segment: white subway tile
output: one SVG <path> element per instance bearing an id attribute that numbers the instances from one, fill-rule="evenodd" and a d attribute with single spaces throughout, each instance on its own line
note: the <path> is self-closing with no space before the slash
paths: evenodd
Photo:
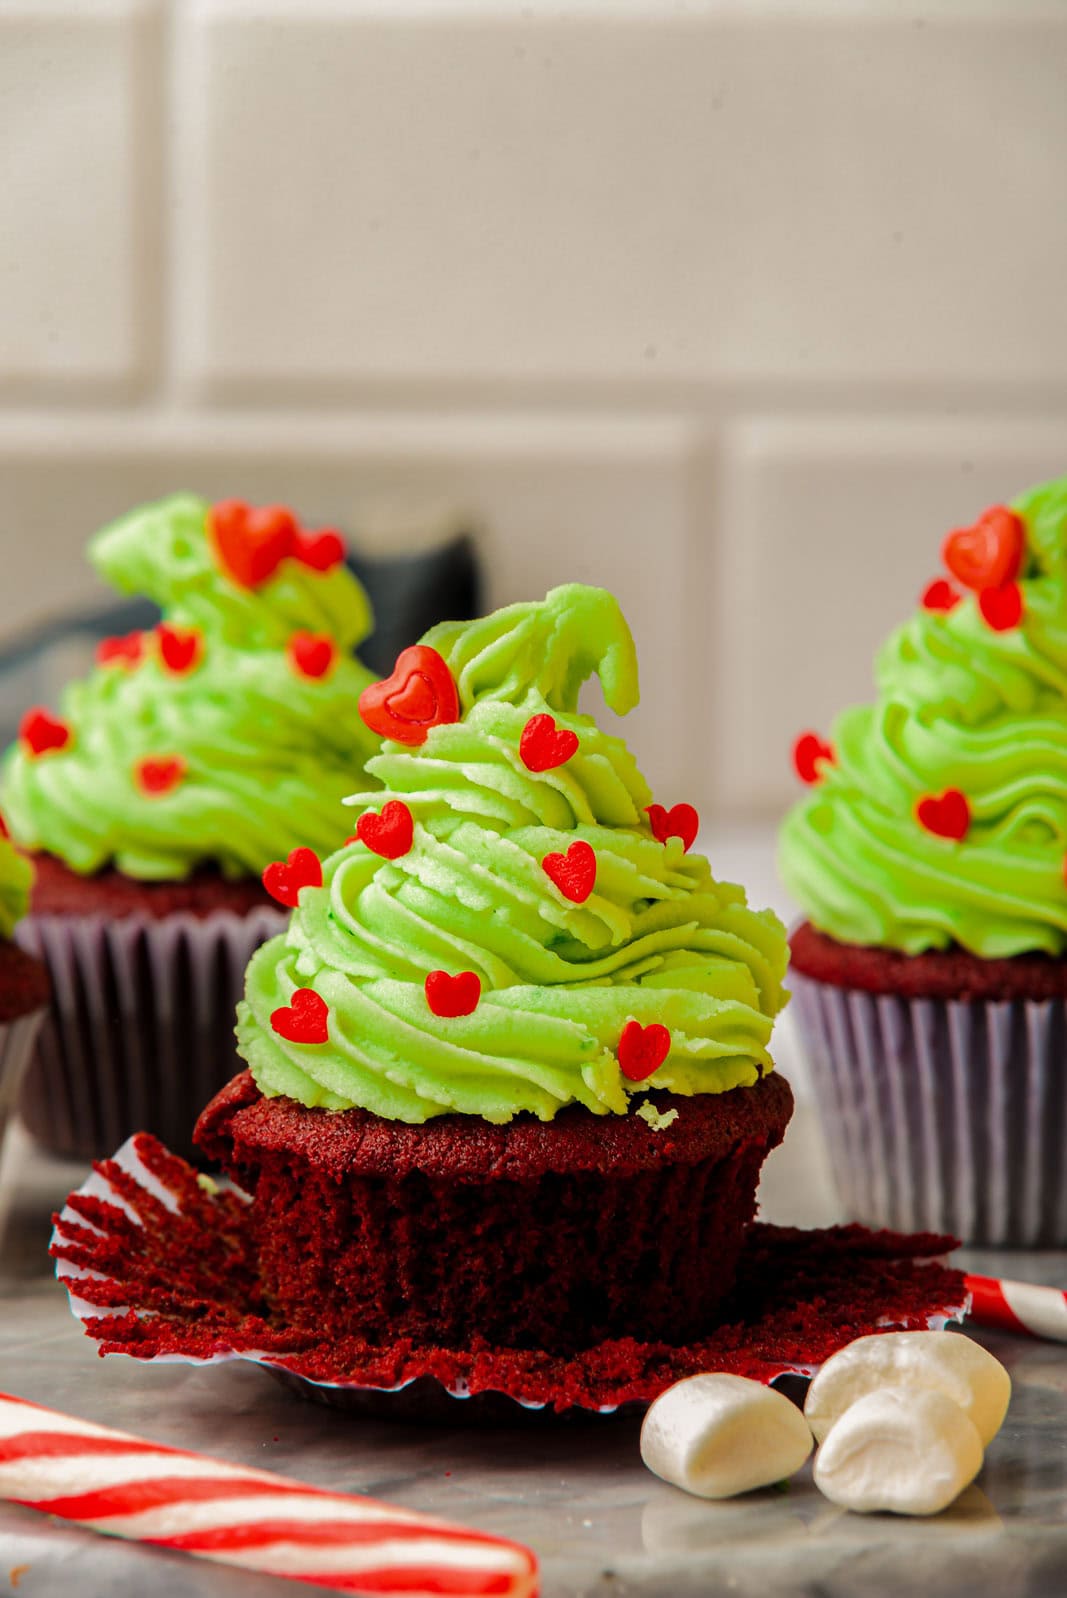
<path id="1" fill-rule="evenodd" d="M 891 630 L 910 615 L 928 581 L 941 574 L 940 546 L 949 529 L 969 523 L 986 506 L 1012 498 L 1026 486 L 1067 471 L 1067 417 L 1021 420 L 855 419 L 839 416 L 804 420 L 777 418 L 739 428 L 719 497 L 715 595 L 717 732 L 705 782 L 722 806 L 737 812 L 781 809 L 799 790 L 791 768 L 792 741 L 802 729 L 826 730 L 837 710 L 873 699 L 873 656 Z"/>
<path id="2" fill-rule="evenodd" d="M 666 803 L 693 796 L 697 771 L 690 717 L 700 712 L 705 683 L 687 673 L 687 550 L 690 537 L 689 453 L 686 433 L 665 422 L 514 419 L 476 421 L 317 419 L 230 421 L 218 418 L 154 426 L 134 419 L 70 425 L 61 419 L 0 433 L 0 541 L 6 579 L 0 590 L 0 640 L 21 623 L 106 597 L 82 557 L 89 533 L 133 504 L 187 487 L 213 498 L 241 496 L 256 502 L 287 501 L 313 524 L 336 523 L 370 553 L 415 548 L 459 522 L 472 528 L 487 570 L 486 608 L 534 597 L 565 581 L 605 585 L 617 594 L 637 638 L 642 674 L 643 706 L 617 728 L 632 745 Z M 602 703 L 593 689 L 589 709 Z"/>
<path id="3" fill-rule="evenodd" d="M 857 5 L 473 5 L 454 0 L 390 8 L 377 0 L 196 0 L 188 7 L 178 136 L 183 150 L 177 245 L 185 252 L 182 352 L 190 383 L 252 395 L 271 382 L 349 394 L 417 384 L 548 385 L 739 383 L 1061 383 L 1067 359 L 1067 208 L 1059 203 L 1067 125 L 1067 12 L 1062 7 Z"/>
<path id="4" fill-rule="evenodd" d="M 149 357 L 155 269 L 153 132 L 160 91 L 154 0 L 100 0 L 92 6 L 55 0 L 19 4 L 0 7 L 0 150 L 4 150 L 0 272 L 0 393 L 47 393 L 53 385 L 103 385 L 113 392 L 141 379 Z"/>

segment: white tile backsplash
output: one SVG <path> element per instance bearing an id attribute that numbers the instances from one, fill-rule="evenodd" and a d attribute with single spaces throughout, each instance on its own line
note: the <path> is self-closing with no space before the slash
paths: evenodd
<path id="1" fill-rule="evenodd" d="M 1060 202 L 1067 143 L 1067 7 L 1044 0 L 324 0 L 0 0 L 0 551 L 0 641 L 17 625 L 97 594 L 81 553 L 88 532 L 127 505 L 178 486 L 281 500 L 348 527 L 373 549 L 427 541 L 456 513 L 476 525 L 493 605 L 578 577 L 616 588 L 638 636 L 645 700 L 628 733 L 667 803 L 686 797 L 723 816 L 771 815 L 793 792 L 787 754 L 794 732 L 869 694 L 873 650 L 934 571 L 943 530 L 1038 477 L 1067 468 L 1067 210 Z"/>

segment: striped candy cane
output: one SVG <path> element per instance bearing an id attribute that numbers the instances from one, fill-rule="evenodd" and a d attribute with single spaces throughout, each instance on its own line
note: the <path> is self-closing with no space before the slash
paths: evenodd
<path id="1" fill-rule="evenodd" d="M 972 1296 L 970 1318 L 979 1324 L 1056 1341 L 1067 1342 L 1067 1294 L 1055 1288 L 968 1274 L 965 1286 Z"/>
<path id="2" fill-rule="evenodd" d="M 536 1557 L 525 1547 L 370 1499 L 329 1493 L 281 1476 L 165 1447 L 0 1394 L 0 1496 L 99 1532 L 340 1591 L 405 1598 L 475 1595 L 497 1598 L 535 1598 L 538 1590 Z"/>

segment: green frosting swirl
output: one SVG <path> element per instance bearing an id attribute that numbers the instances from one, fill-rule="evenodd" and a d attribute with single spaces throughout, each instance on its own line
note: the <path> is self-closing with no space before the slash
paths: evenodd
<path id="1" fill-rule="evenodd" d="M 26 914 L 34 873 L 30 861 L 15 848 L 8 838 L 0 834 L 0 939 L 10 939 L 18 922 Z"/>
<path id="2" fill-rule="evenodd" d="M 1067 949 L 1067 613 L 1067 478 L 1031 490 L 1012 505 L 1026 525 L 1026 547 L 1020 581 L 1025 606 L 1021 626 L 999 633 L 985 623 L 971 594 L 947 614 L 921 610 L 890 637 L 877 662 L 878 703 L 844 712 L 830 730 L 836 760 L 786 819 L 781 836 L 780 869 L 791 893 L 817 928 L 842 941 L 916 953 L 958 945 L 985 959 L 1038 951 L 1061 956 Z M 971 825 L 963 842 L 949 841 L 926 830 L 915 818 L 920 799 L 959 789 L 970 805 Z"/>
<path id="3" fill-rule="evenodd" d="M 750 1085 L 773 1064 L 766 1050 L 774 1017 L 782 1005 L 786 950 L 783 928 L 773 913 L 751 911 L 740 888 L 715 882 L 705 858 L 685 854 L 680 839 L 656 842 L 644 812 L 652 796 L 627 747 L 576 708 L 582 682 L 597 672 L 610 707 L 626 712 L 639 698 L 632 637 L 614 598 L 602 591 L 574 585 L 553 590 L 542 604 L 516 605 L 474 623 L 436 628 L 423 640 L 444 657 L 460 690 L 461 720 L 434 728 L 416 749 L 388 741 L 368 766 L 384 791 L 354 795 L 350 803 L 377 811 L 388 800 L 402 800 L 414 817 L 414 845 L 392 862 L 354 842 L 326 862 L 322 888 L 304 888 L 287 932 L 253 957 L 238 1018 L 238 1044 L 263 1092 L 335 1110 L 360 1105 L 380 1116 L 416 1123 L 452 1110 L 503 1123 L 522 1110 L 546 1120 L 574 1101 L 598 1113 L 626 1113 L 631 1096 L 653 1088 L 689 1095 Z M 670 1051 L 654 1075 L 639 1084 L 622 1075 L 615 1051 L 630 1019 L 670 1028 Z M 528 771 L 518 752 L 523 728 L 539 713 L 579 735 L 579 749 L 565 764 L 543 772 Z M 312 988 L 329 1007 L 327 1044 L 290 1043 L 273 1029 L 270 1018 L 300 988 Z M 542 869 L 545 855 L 565 852 L 578 839 L 590 844 L 597 855 L 595 889 L 582 905 L 565 899 Z M 477 972 L 483 993 L 473 1014 L 449 1019 L 432 1014 L 423 987 L 433 970 Z"/>
<path id="4" fill-rule="evenodd" d="M 378 743 L 358 714 L 358 695 L 373 677 L 350 653 L 372 626 L 367 596 L 343 564 L 321 572 L 290 556 L 259 588 L 244 588 L 222 570 L 207 528 L 208 504 L 184 494 L 138 510 L 95 535 L 89 553 L 99 572 L 123 592 L 147 595 L 161 607 L 164 624 L 200 634 L 199 656 L 189 671 L 170 671 L 160 657 L 157 638 L 146 633 L 140 662 L 103 664 L 66 690 L 60 714 L 73 733 L 66 747 L 36 756 L 18 744 L 5 757 L 0 797 L 13 834 L 25 846 L 53 853 L 79 872 L 90 873 L 111 862 L 127 875 L 147 879 L 180 879 L 202 863 L 216 863 L 227 876 L 253 876 L 300 844 L 328 853 L 346 832 L 342 801 Z M 324 676 L 311 677 L 294 668 L 286 648 L 298 632 L 330 638 L 338 656 Z M 185 763 L 181 780 L 165 792 L 145 793 L 135 774 L 141 760 L 176 756 Z"/>

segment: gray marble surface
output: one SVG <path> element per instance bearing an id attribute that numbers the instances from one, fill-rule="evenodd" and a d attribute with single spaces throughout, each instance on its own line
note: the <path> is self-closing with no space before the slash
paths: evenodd
<path id="1" fill-rule="evenodd" d="M 231 1460 L 281 1471 L 339 1490 L 360 1491 L 528 1542 L 542 1560 L 545 1598 L 620 1598 L 624 1595 L 706 1598 L 839 1598 L 925 1592 L 948 1598 L 1058 1598 L 1067 1592 L 1067 1348 L 991 1335 L 984 1339 L 1012 1370 L 1016 1388 L 1007 1424 L 990 1449 L 983 1474 L 952 1510 L 928 1522 L 854 1516 L 837 1510 L 816 1492 L 808 1468 L 783 1491 L 770 1490 L 717 1506 L 692 1499 L 647 1474 L 638 1455 L 638 1422 L 631 1417 L 489 1429 L 456 1425 L 427 1425 L 340 1413 L 303 1401 L 260 1370 L 238 1365 L 203 1368 L 100 1359 L 71 1318 L 45 1258 L 49 1212 L 81 1173 L 37 1158 L 15 1129 L 0 1174 L 5 1201 L 0 1262 L 0 1387 L 53 1407 Z M 245 1598 L 286 1589 L 278 1582 L 94 1536 L 0 1504 L 0 1593 L 10 1588 L 14 1571 L 20 1598 L 128 1598 L 147 1593 L 204 1598 Z M 813 1114 L 802 1104 L 784 1146 L 769 1165 L 763 1192 L 764 1212 L 770 1219 L 816 1225 L 837 1218 Z M 1067 1256 L 971 1256 L 977 1268 L 1067 1284 Z"/>

